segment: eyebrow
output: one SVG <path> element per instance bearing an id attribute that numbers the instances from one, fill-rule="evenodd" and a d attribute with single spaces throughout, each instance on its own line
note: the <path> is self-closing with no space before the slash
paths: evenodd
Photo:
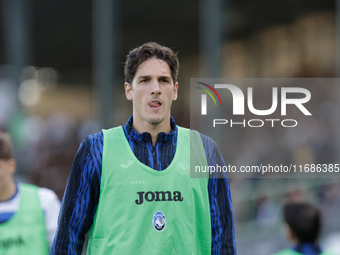
<path id="1" fill-rule="evenodd" d="M 152 76 L 147 75 L 143 75 L 145 76 L 138 76 L 137 79 L 141 79 L 150 78 Z"/>
<path id="2" fill-rule="evenodd" d="M 137 79 L 141 79 L 150 78 L 153 76 L 149 75 L 141 75 L 143 76 L 138 76 Z M 162 79 L 166 78 L 167 79 L 171 79 L 171 76 L 169 75 L 161 75 L 163 76 L 159 76 L 158 79 Z"/>

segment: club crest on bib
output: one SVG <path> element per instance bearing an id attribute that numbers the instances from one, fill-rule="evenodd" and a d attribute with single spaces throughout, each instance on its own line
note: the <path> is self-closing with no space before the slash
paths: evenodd
<path id="1" fill-rule="evenodd" d="M 157 211 L 153 216 L 153 220 L 152 220 L 154 228 L 158 231 L 162 231 L 165 228 L 166 220 L 164 213 L 160 211 Z"/>

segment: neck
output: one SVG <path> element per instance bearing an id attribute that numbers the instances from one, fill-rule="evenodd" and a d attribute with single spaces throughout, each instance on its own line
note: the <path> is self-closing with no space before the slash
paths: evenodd
<path id="1" fill-rule="evenodd" d="M 5 201 L 9 199 L 9 198 L 15 194 L 16 190 L 16 186 L 14 182 L 15 181 L 10 181 L 2 187 L 1 186 L 0 193 L 0 201 Z"/>
<path id="2" fill-rule="evenodd" d="M 138 134 L 146 132 L 150 134 L 151 135 L 152 143 L 154 146 L 156 144 L 157 140 L 158 134 L 162 132 L 169 133 L 170 133 L 171 129 L 170 121 L 170 117 L 168 118 L 163 120 L 161 123 L 157 124 L 153 124 L 146 122 L 136 121 L 134 118 L 132 125 L 133 128 Z"/>

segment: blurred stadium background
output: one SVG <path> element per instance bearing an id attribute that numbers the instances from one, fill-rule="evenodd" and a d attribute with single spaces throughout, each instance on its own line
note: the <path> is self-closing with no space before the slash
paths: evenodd
<path id="1" fill-rule="evenodd" d="M 339 77 L 339 41 L 340 21 L 339 0 L 311 0 L 291 1 L 210 0 L 136 1 L 129 0 L 121 1 L 90 0 L 76 1 L 11 0 L 0 0 L 0 129 L 10 132 L 14 142 L 18 162 L 17 179 L 53 189 L 61 199 L 76 151 L 81 141 L 87 135 L 115 125 L 124 125 L 132 109 L 123 95 L 123 64 L 128 50 L 146 41 L 155 41 L 165 44 L 178 52 L 181 64 L 179 99 L 174 105 L 172 114 L 180 125 L 190 127 L 189 77 L 307 77 Z M 320 207 L 324 216 L 324 226 L 321 240 L 323 245 L 340 254 L 340 178 L 327 179 L 231 179 L 238 253 L 242 255 L 269 254 L 290 245 L 285 239 L 280 210 L 284 200 L 309 200 Z M 333 152 L 339 160 L 340 136 L 335 132 L 333 139 L 335 146 Z M 251 139 L 239 149 L 243 151 L 258 145 L 258 139 Z M 323 139 L 322 129 L 318 135 Z"/>

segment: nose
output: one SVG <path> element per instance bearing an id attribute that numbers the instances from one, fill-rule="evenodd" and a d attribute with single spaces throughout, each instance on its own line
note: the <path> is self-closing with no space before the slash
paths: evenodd
<path id="1" fill-rule="evenodd" d="M 156 95 L 161 93 L 160 89 L 160 85 L 158 81 L 157 80 L 152 83 L 152 87 L 151 94 L 156 94 Z"/>

